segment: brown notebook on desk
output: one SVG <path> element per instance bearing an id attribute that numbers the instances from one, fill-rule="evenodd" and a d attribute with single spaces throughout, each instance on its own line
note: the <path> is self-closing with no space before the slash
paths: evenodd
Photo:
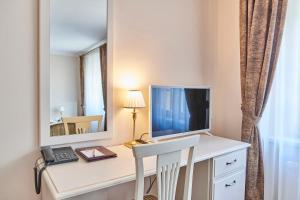
<path id="1" fill-rule="evenodd" d="M 78 155 L 88 162 L 100 160 L 117 157 L 117 154 L 113 152 L 102 146 L 92 146 L 94 147 L 79 148 L 75 150 Z"/>

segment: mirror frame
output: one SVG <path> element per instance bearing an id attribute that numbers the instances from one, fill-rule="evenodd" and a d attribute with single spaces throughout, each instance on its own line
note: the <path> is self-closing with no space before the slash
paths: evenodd
<path id="1" fill-rule="evenodd" d="M 94 133 L 90 133 L 68 136 L 50 136 L 50 128 L 49 124 L 50 120 L 50 0 L 39 0 L 39 136 L 39 140 L 40 146 L 56 145 L 80 142 L 95 140 L 109 139 L 113 137 L 113 88 L 112 86 L 113 78 L 113 25 L 112 21 L 113 15 L 113 4 L 112 0 L 107 0 L 107 67 L 108 65 L 107 72 L 107 131 Z"/>

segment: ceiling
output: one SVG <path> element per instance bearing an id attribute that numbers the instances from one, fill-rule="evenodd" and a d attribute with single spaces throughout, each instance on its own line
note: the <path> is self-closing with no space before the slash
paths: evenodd
<path id="1" fill-rule="evenodd" d="M 64 55 L 79 55 L 84 53 L 89 50 L 94 46 L 105 40 L 106 40 L 107 24 L 107 0 L 50 0 L 50 48 L 51 54 Z"/>

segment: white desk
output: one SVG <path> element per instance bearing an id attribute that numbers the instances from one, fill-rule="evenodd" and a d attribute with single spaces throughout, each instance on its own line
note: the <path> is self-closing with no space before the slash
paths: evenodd
<path id="1" fill-rule="evenodd" d="M 88 163 L 81 159 L 77 162 L 70 163 L 48 167 L 43 174 L 43 184 L 47 189 L 47 194 L 43 193 L 43 199 L 64 199 L 99 190 L 135 180 L 135 164 L 132 150 L 122 145 L 118 146 L 113 146 L 108 148 L 117 154 L 119 157 L 100 161 Z M 196 154 L 195 161 L 198 162 L 215 158 L 219 156 L 240 150 L 244 150 L 251 145 L 241 142 L 213 136 L 201 135 L 200 144 L 196 149 Z M 149 176 L 155 174 L 156 161 L 154 157 L 150 157 L 144 160 L 145 176 Z M 183 152 L 183 159 L 182 166 L 186 165 L 187 152 Z"/>

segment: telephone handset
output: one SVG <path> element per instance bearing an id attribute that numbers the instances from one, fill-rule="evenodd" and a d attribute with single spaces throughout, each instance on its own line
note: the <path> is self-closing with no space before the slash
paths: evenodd
<path id="1" fill-rule="evenodd" d="M 50 163 L 54 162 L 55 160 L 52 148 L 50 147 L 42 147 L 41 149 L 41 153 L 43 157 L 45 164 L 48 165 Z"/>
<path id="2" fill-rule="evenodd" d="M 35 181 L 35 185 L 36 193 L 38 194 L 40 193 L 41 185 L 41 177 L 43 172 L 49 164 L 50 165 L 54 165 L 59 164 L 76 161 L 79 159 L 71 147 L 66 147 L 56 148 L 52 149 L 50 146 L 46 146 L 41 148 L 41 152 L 44 162 L 40 163 L 35 163 L 34 171 Z M 41 167 L 39 166 L 44 165 Z"/>

